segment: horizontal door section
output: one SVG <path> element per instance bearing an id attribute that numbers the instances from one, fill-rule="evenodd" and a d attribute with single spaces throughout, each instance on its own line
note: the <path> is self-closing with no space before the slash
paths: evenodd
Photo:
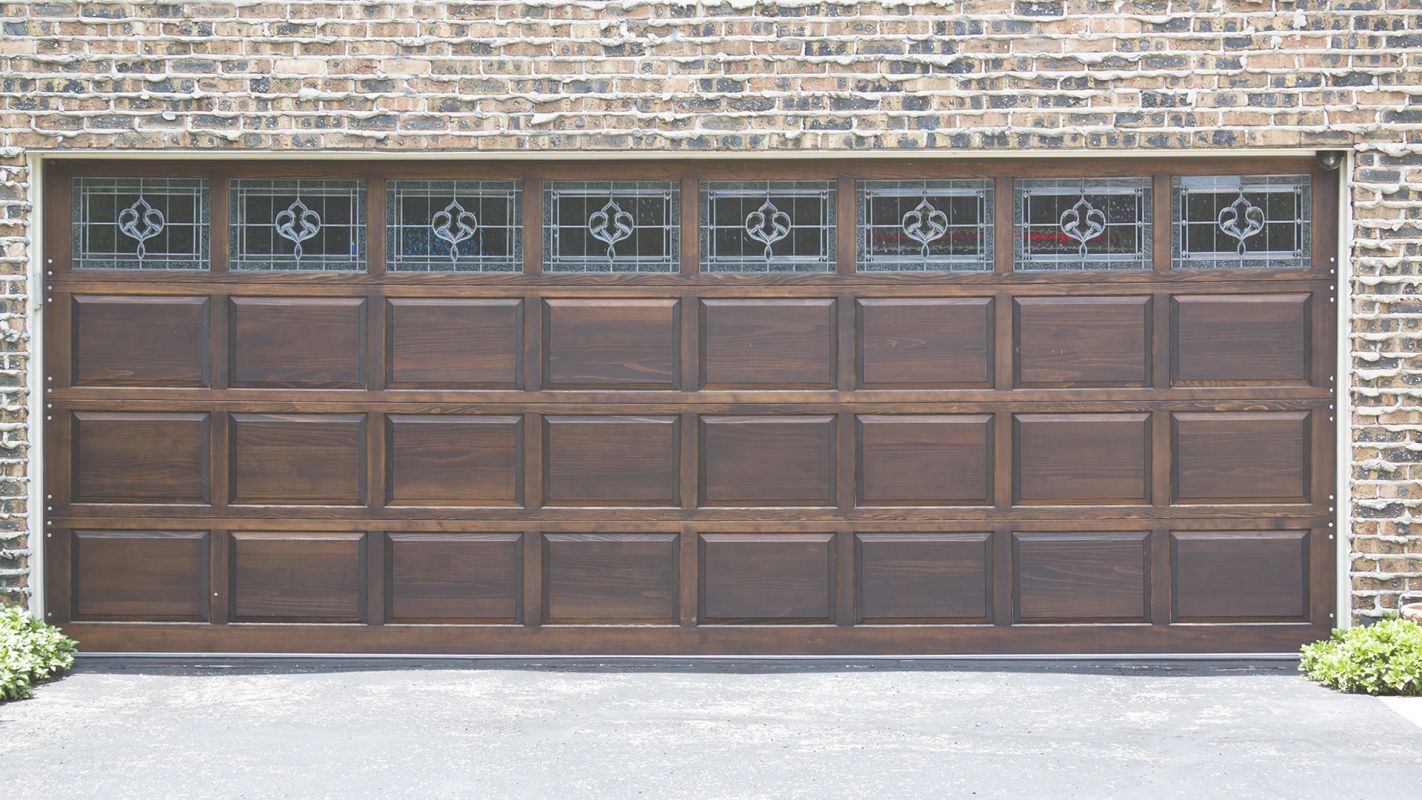
<path id="1" fill-rule="evenodd" d="M 80 622 L 328 624 L 557 628 L 631 625 L 680 629 L 779 626 L 930 628 L 1104 626 L 1124 631 L 1181 623 L 1219 628 L 1237 625 L 1306 625 L 1320 620 L 1309 576 L 1327 540 L 1326 530 L 1285 519 L 1286 525 L 1143 524 L 1119 521 L 993 526 L 974 530 L 970 524 L 904 526 L 891 522 L 816 531 L 774 525 L 722 523 L 711 527 L 629 524 L 642 530 L 593 532 L 570 523 L 547 529 L 468 528 L 386 531 L 345 528 L 157 529 L 137 520 L 119 527 L 59 529 L 54 540 L 73 590 L 56 601 L 61 612 Z M 1082 652 L 1109 651 L 1109 642 L 1080 641 Z"/>
<path id="2" fill-rule="evenodd" d="M 822 404 L 825 414 L 749 404 L 728 407 L 744 413 L 694 413 L 674 405 L 628 407 L 624 413 L 547 413 L 528 405 L 515 414 L 428 408 L 431 413 L 349 412 L 63 411 L 66 482 L 53 493 L 67 515 L 165 516 L 176 505 L 192 516 L 383 518 L 576 518 L 579 512 L 647 519 L 719 518 L 754 508 L 768 518 L 1074 518 L 1085 512 L 1113 517 L 1256 517 L 1313 512 L 1324 502 L 1317 479 L 1330 470 L 1324 447 L 1328 410 L 1317 405 L 1271 410 L 1198 410 L 1200 406 L 1150 403 L 1129 411 L 1064 411 L 1042 403 L 1040 412 L 1000 411 L 987 404 L 964 405 L 962 413 L 923 413 L 886 404 Z M 573 412 L 590 405 L 559 406 Z"/>
<path id="3" fill-rule="evenodd" d="M 1330 393 L 1327 333 L 1330 329 L 1324 283 L 1271 291 L 1266 283 L 1222 287 L 1091 287 L 1092 293 L 1045 293 L 1039 288 L 924 297 L 928 287 L 864 290 L 830 298 L 813 286 L 775 288 L 775 296 L 736 296 L 732 288 L 648 289 L 636 295 L 603 290 L 562 297 L 552 288 L 496 297 L 225 295 L 170 296 L 75 294 L 59 316 L 69 346 L 51 386 L 57 399 L 111 397 L 240 399 L 256 396 L 335 401 L 357 398 L 394 402 L 465 398 L 485 402 L 520 403 L 536 398 L 600 397 L 613 402 L 731 402 L 762 395 L 814 403 L 854 396 L 889 401 L 1038 399 L 1066 391 L 1101 402 L 1134 397 L 1323 399 Z M 512 290 L 492 288 L 485 295 L 508 295 Z"/>

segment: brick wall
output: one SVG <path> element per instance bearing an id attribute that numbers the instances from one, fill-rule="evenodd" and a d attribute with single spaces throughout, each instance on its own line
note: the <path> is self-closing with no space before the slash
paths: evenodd
<path id="1" fill-rule="evenodd" d="M 847 151 L 939 148 L 1168 150 L 1303 146 L 1354 150 L 1351 354 L 1354 367 L 1352 570 L 1357 616 L 1396 606 L 1405 593 L 1422 600 L 1422 534 L 1411 527 L 1422 506 L 1422 300 L 1417 293 L 1422 234 L 1422 8 L 1416 0 L 883 0 L 822 0 L 430 2 L 0 2 L 0 486 L 0 592 L 20 600 L 27 582 L 25 373 L 30 345 L 24 332 L 25 268 L 33 246 L 27 155 L 36 149 L 379 150 Z"/>

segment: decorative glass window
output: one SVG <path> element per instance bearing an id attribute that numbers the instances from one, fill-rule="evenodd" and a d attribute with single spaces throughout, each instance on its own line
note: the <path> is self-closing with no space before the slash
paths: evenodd
<path id="1" fill-rule="evenodd" d="M 1311 179 L 1305 175 L 1283 176 L 1180 176 L 1173 179 L 1176 221 L 1173 234 L 1173 268 L 1308 268 L 1311 260 Z"/>
<path id="2" fill-rule="evenodd" d="M 207 181 L 203 179 L 129 178 L 75 178 L 72 183 L 73 213 L 73 267 L 81 269 L 207 269 L 209 265 L 208 229 L 209 219 Z"/>
<path id="3" fill-rule="evenodd" d="M 835 269 L 835 227 L 836 217 L 835 184 L 830 181 L 779 181 L 723 182 L 712 181 L 701 184 L 701 269 L 705 272 L 827 272 Z"/>
<path id="4" fill-rule="evenodd" d="M 387 186 L 387 268 L 392 271 L 443 271 L 510 272 L 522 270 L 521 214 L 522 193 L 517 182 L 437 181 L 390 181 Z"/>
<path id="5" fill-rule="evenodd" d="M 359 180 L 264 180 L 240 179 L 231 181 L 231 269 L 361 271 L 365 269 L 364 182 Z"/>
<path id="6" fill-rule="evenodd" d="M 551 181 L 546 184 L 544 202 L 544 269 L 548 272 L 675 272 L 679 270 L 680 233 L 679 204 L 679 184 L 675 182 L 607 182 Z"/>
<path id="7" fill-rule="evenodd" d="M 1147 178 L 1107 178 L 1103 179 L 1033 179 L 1016 181 L 1016 270 L 1061 270 L 1150 269 L 1152 265 L 1151 218 L 1151 180 Z"/>
<path id="8" fill-rule="evenodd" d="M 992 270 L 994 259 L 993 219 L 993 182 L 986 180 L 943 180 L 939 181 L 863 181 L 858 186 L 858 270 L 863 271 L 947 271 Z"/>

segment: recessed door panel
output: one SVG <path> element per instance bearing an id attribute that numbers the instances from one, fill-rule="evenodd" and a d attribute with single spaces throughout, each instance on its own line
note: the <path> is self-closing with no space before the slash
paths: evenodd
<path id="1" fill-rule="evenodd" d="M 518 389 L 523 375 L 523 303 L 516 299 L 458 299 L 392 298 L 387 301 L 387 383 L 389 387 L 403 389 Z"/>
<path id="2" fill-rule="evenodd" d="M 700 599 L 703 619 L 710 624 L 765 623 L 830 623 L 834 614 L 835 581 L 834 534 L 775 534 L 765 535 L 703 534 L 700 539 Z"/>
<path id="3" fill-rule="evenodd" d="M 73 349 L 72 382 L 77 386 L 140 386 L 199 387 L 208 385 L 208 301 L 206 297 L 95 296 L 74 296 L 72 310 L 72 333 Z"/>
<path id="4" fill-rule="evenodd" d="M 468 506 L 519 506 L 522 502 L 522 416 L 494 415 L 390 415 L 386 417 L 387 503 L 391 505 Z"/>
<path id="5" fill-rule="evenodd" d="M 827 506 L 835 503 L 835 418 L 830 416 L 776 417 L 743 417 L 709 416 L 701 418 L 701 503 L 712 506 Z"/>
<path id="6" fill-rule="evenodd" d="M 709 299 L 701 303 L 701 383 L 706 388 L 833 388 L 836 380 L 836 307 L 833 299 Z"/>
<path id="7" fill-rule="evenodd" d="M 859 385 L 866 388 L 987 388 L 993 380 L 993 298 L 973 298 L 863 298 L 857 301 Z"/>
<path id="8" fill-rule="evenodd" d="M 678 417 L 582 416 L 551 416 L 544 418 L 545 504 L 552 506 L 671 506 L 680 504 L 679 477 L 680 424 Z"/>
<path id="9" fill-rule="evenodd" d="M 679 377 L 679 302 L 671 299 L 628 300 L 624 299 L 553 299 L 544 301 L 545 386 L 551 389 L 610 388 L 676 389 Z"/>
<path id="10" fill-rule="evenodd" d="M 256 298 L 240 297 L 230 299 L 230 381 L 233 386 L 263 388 L 356 389 L 365 384 L 365 298 Z"/>

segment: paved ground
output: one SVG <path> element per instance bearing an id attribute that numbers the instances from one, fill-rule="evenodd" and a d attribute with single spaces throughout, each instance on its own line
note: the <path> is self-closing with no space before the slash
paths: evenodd
<path id="1" fill-rule="evenodd" d="M 1297 678 L 1290 663 L 1208 665 L 1035 663 L 801 664 L 427 665 L 395 669 L 388 663 L 205 667 L 86 661 L 76 674 L 40 690 L 35 700 L 0 705 L 0 772 L 8 796 L 135 798 L 415 797 L 420 798 L 996 798 L 1294 798 L 1415 797 L 1422 766 L 1422 731 L 1377 699 L 1334 694 Z"/>

